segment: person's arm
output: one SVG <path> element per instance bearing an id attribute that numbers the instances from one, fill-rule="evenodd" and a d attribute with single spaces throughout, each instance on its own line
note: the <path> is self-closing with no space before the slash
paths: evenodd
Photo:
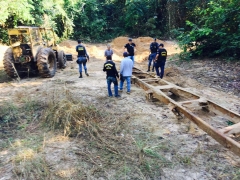
<path id="1" fill-rule="evenodd" d="M 236 134 L 240 134 L 240 123 L 238 123 L 233 125 L 220 129 L 220 132 L 226 135 Z"/>
<path id="2" fill-rule="evenodd" d="M 114 69 L 116 77 L 119 78 L 119 75 L 115 65 L 114 63 Z"/>
<path id="3" fill-rule="evenodd" d="M 120 67 L 120 74 L 124 73 L 123 72 L 123 69 L 124 63 L 122 60 Z"/>
<path id="4" fill-rule="evenodd" d="M 106 63 L 104 63 L 103 68 L 104 73 L 106 70 L 106 66 L 105 68 Z"/>
<path id="5" fill-rule="evenodd" d="M 127 43 L 124 47 L 124 52 L 127 51 Z"/>
<path id="6" fill-rule="evenodd" d="M 137 51 L 135 42 L 133 45 L 134 47 L 134 53 Z"/>
<path id="7" fill-rule="evenodd" d="M 105 49 L 104 56 L 107 57 L 107 51 L 106 53 L 107 49 L 106 51 Z"/>
<path id="8" fill-rule="evenodd" d="M 78 46 L 76 46 L 76 52 L 78 52 Z"/>
<path id="9" fill-rule="evenodd" d="M 149 52 L 150 50 L 150 54 L 151 54 L 152 42 L 150 45 Z"/>
<path id="10" fill-rule="evenodd" d="M 85 47 L 85 53 L 88 60 L 89 62 L 89 56 Z"/>
<path id="11" fill-rule="evenodd" d="M 158 48 L 157 53 L 157 54 L 154 60 L 154 62 L 156 62 L 159 56 L 159 52 L 160 53 Z"/>

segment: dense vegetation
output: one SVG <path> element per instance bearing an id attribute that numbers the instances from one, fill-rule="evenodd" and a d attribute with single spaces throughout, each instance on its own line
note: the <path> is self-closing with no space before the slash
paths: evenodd
<path id="1" fill-rule="evenodd" d="M 2 42 L 7 42 L 7 38 L 6 29 L 22 25 L 47 26 L 53 27 L 59 38 L 79 38 L 93 42 L 110 39 L 120 35 L 126 35 L 134 37 L 139 36 L 151 36 L 159 38 L 176 38 L 185 51 L 190 50 L 184 57 L 199 56 L 213 56 L 220 55 L 236 59 L 240 57 L 240 0 L 20 0 L 0 0 L 0 38 Z"/>

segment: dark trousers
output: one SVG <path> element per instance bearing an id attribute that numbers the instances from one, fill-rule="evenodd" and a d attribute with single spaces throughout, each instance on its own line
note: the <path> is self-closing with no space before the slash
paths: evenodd
<path id="1" fill-rule="evenodd" d="M 157 76 L 158 76 L 162 79 L 164 75 L 165 61 L 160 61 L 162 62 L 156 62 L 155 65 L 156 72 Z M 161 72 L 159 74 L 159 68 L 161 68 Z"/>

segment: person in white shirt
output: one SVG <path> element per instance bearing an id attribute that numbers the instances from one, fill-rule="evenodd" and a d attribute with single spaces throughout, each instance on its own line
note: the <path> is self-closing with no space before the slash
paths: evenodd
<path id="1" fill-rule="evenodd" d="M 123 85 L 125 80 L 127 81 L 127 93 L 130 94 L 131 86 L 131 80 L 133 64 L 133 62 L 128 56 L 130 55 L 126 52 L 123 53 L 124 58 L 121 62 L 120 73 L 120 91 L 119 89 L 120 93 L 123 89 Z"/>

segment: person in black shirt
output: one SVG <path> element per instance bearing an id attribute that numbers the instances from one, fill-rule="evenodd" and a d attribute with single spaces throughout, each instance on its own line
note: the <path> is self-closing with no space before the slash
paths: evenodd
<path id="1" fill-rule="evenodd" d="M 150 45 L 150 53 L 148 61 L 149 59 L 148 68 L 147 72 L 150 72 L 150 68 L 153 60 L 153 62 L 152 72 L 154 72 L 154 61 L 156 57 L 158 49 L 158 43 L 156 42 L 156 38 L 154 38 L 154 43 L 153 41 Z"/>
<path id="2" fill-rule="evenodd" d="M 127 49 L 129 59 L 130 58 L 133 62 L 133 66 L 134 64 L 134 52 L 135 52 L 134 48 L 136 47 L 135 43 L 133 43 L 131 38 L 129 38 L 129 43 L 128 43 L 124 46 L 124 50 Z"/>
<path id="3" fill-rule="evenodd" d="M 86 48 L 81 44 L 81 40 L 78 40 L 78 45 L 76 47 L 76 52 L 78 52 L 78 56 L 76 57 L 78 57 L 77 62 L 79 65 L 79 72 L 80 74 L 79 78 L 82 78 L 82 65 L 83 65 L 85 72 L 86 76 L 89 76 L 88 72 L 87 74 L 87 69 L 86 64 L 88 60 L 89 62 L 89 57 L 87 53 Z"/>
<path id="4" fill-rule="evenodd" d="M 117 78 L 119 78 L 119 77 L 115 64 L 111 59 L 111 56 L 107 56 L 107 61 L 104 65 L 103 67 L 103 71 L 106 72 L 107 78 L 107 83 L 108 93 L 109 97 L 112 97 L 111 84 L 112 82 L 114 85 L 114 89 L 115 97 L 120 97 L 120 95 L 118 93 L 118 83 Z"/>
<path id="5" fill-rule="evenodd" d="M 158 76 L 162 79 L 164 75 L 164 69 L 167 56 L 167 52 L 166 49 L 165 49 L 163 44 L 160 44 L 159 47 L 156 58 L 155 59 L 155 64 L 156 72 L 157 76 Z M 159 73 L 159 68 L 161 68 L 161 73 Z"/>

